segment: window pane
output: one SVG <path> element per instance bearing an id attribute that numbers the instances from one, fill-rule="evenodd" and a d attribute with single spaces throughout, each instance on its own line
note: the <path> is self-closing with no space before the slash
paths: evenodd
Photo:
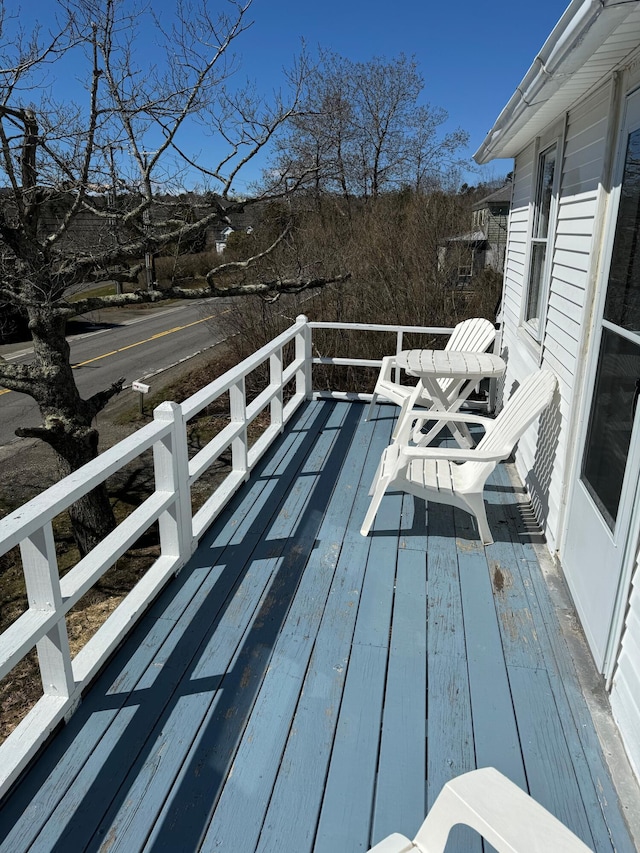
<path id="1" fill-rule="evenodd" d="M 628 330 L 640 332 L 640 254 L 638 245 L 640 237 L 640 130 L 630 134 L 628 143 L 621 189 L 620 203 L 616 227 L 607 295 L 604 315 L 606 319 Z"/>
<path id="2" fill-rule="evenodd" d="M 540 301 L 541 289 L 546 253 L 546 243 L 537 243 L 532 245 L 531 268 L 529 282 L 526 319 L 529 320 L 538 319 L 540 316 Z"/>
<path id="3" fill-rule="evenodd" d="M 584 482 L 610 527 L 614 529 L 623 482 L 640 381 L 640 347 L 606 328 L 603 333 L 583 467 Z"/>
<path id="4" fill-rule="evenodd" d="M 556 152 L 556 148 L 554 147 L 540 155 L 540 166 L 536 199 L 537 215 L 534 230 L 534 237 L 543 239 L 548 236 L 550 212 L 555 170 Z"/>

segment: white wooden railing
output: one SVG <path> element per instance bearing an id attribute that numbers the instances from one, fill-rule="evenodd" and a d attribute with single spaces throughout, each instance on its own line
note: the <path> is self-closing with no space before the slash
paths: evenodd
<path id="1" fill-rule="evenodd" d="M 160 590 L 186 564 L 203 534 L 303 402 L 313 397 L 312 370 L 314 363 L 377 368 L 381 360 L 313 356 L 313 329 L 396 332 L 396 351 L 403 349 L 403 334 L 449 334 L 450 328 L 338 323 L 313 323 L 300 315 L 293 326 L 244 361 L 179 405 L 167 401 L 155 409 L 153 421 L 0 521 L 0 555 L 19 545 L 29 606 L 0 637 L 0 679 L 36 647 L 44 695 L 0 747 L 0 796 L 4 793 L 57 724 L 73 712 L 85 688 Z M 60 579 L 54 541 L 53 519 L 84 495 L 149 449 L 153 451 L 154 491 L 94 549 Z M 73 659 L 70 652 L 66 621 L 67 613 L 155 521 L 159 524 L 160 554 L 136 586 Z M 192 458 L 188 456 L 187 423 L 227 392 L 229 401 L 229 423 Z M 191 486 L 229 448 L 232 456 L 231 471 L 197 511 L 192 515 Z M 246 377 L 269 362 L 269 385 L 249 403 L 245 390 Z M 253 445 L 248 442 L 248 426 L 263 412 L 269 412 L 268 424 Z M 346 399 L 371 400 L 371 394 L 325 392 L 315 395 Z"/>

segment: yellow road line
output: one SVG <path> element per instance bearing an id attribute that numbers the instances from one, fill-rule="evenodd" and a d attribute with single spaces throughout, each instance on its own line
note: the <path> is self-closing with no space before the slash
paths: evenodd
<path id="1" fill-rule="evenodd" d="M 109 352 L 72 365 L 72 369 L 78 368 L 117 354 L 168 335 L 191 327 L 215 318 L 229 312 L 231 309 L 226 310 L 200 319 L 187 324 L 157 333 L 148 338 Z M 0 396 L 9 393 L 9 389 L 0 390 Z"/>

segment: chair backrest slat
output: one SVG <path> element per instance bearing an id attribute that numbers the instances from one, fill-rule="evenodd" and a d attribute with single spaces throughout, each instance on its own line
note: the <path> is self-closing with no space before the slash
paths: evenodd
<path id="1" fill-rule="evenodd" d="M 483 318 L 471 318 L 457 324 L 449 339 L 445 348 L 447 350 L 481 352 L 485 352 L 496 338 L 496 329 L 490 321 Z"/>
<path id="2" fill-rule="evenodd" d="M 485 318 L 471 318 L 457 324 L 454 329 L 445 347 L 446 351 L 473 352 L 485 352 L 495 340 L 496 330 L 493 324 Z M 455 380 L 449 379 L 439 379 L 438 383 L 443 391 L 447 391 Z"/>
<path id="3" fill-rule="evenodd" d="M 557 383 L 557 379 L 551 371 L 541 370 L 527 377 L 518 388 L 507 402 L 495 421 L 493 428 L 478 444 L 478 449 L 495 450 L 503 446 L 510 452 L 517 441 L 527 428 L 551 402 Z"/>
<path id="4" fill-rule="evenodd" d="M 557 379 L 551 371 L 540 371 L 527 377 L 506 404 L 496 419 L 492 428 L 480 441 L 477 446 L 478 451 L 482 450 L 501 453 L 503 459 L 508 458 L 520 437 L 550 403 L 557 384 Z M 466 461 L 464 465 L 464 479 L 467 484 L 484 482 L 495 467 L 496 462 Z"/>

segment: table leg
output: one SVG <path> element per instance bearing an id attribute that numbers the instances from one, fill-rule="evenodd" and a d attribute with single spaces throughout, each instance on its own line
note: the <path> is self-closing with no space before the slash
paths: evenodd
<path id="1" fill-rule="evenodd" d="M 423 376 L 423 381 L 433 401 L 432 411 L 447 412 L 457 412 L 462 404 L 467 398 L 475 385 L 465 380 L 460 381 L 450 388 L 448 394 L 443 390 L 437 381 Z M 466 449 L 473 448 L 475 443 L 466 424 L 449 422 L 440 419 L 426 434 L 421 433 L 424 424 L 430 420 L 427 415 L 424 420 L 417 423 L 412 436 L 414 443 L 425 447 L 448 425 L 454 439 L 461 448 Z"/>

